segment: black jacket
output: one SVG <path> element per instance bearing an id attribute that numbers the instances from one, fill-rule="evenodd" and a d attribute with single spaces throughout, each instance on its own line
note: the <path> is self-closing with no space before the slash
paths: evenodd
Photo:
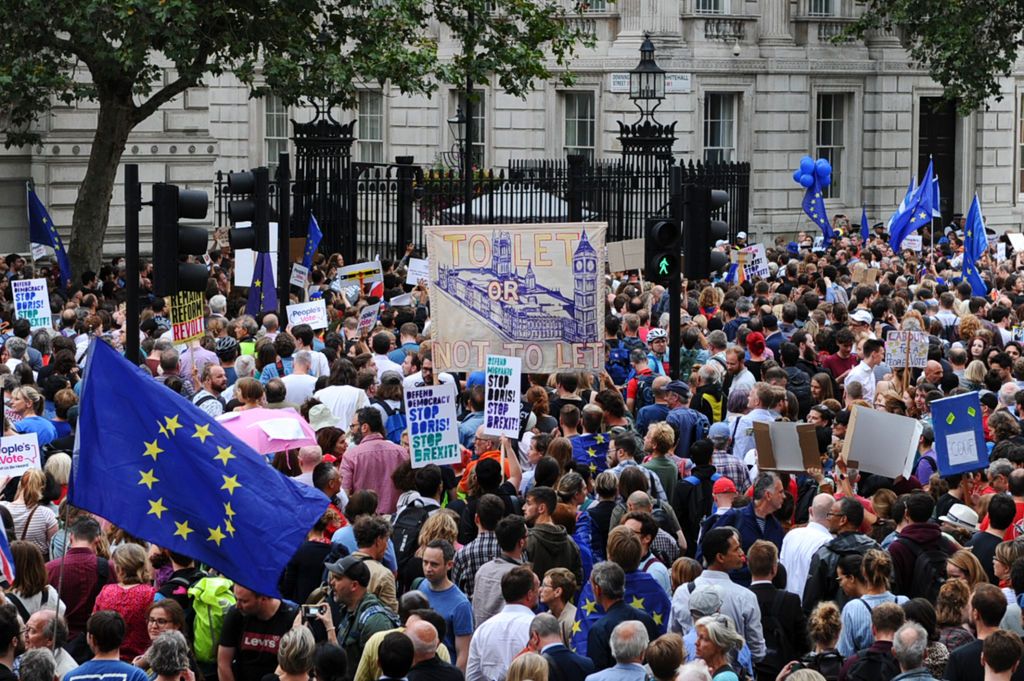
<path id="1" fill-rule="evenodd" d="M 846 595 L 839 589 L 836 571 L 836 566 L 842 556 L 854 554 L 862 555 L 872 548 L 880 548 L 876 542 L 866 535 L 856 532 L 846 532 L 840 534 L 819 549 L 812 558 L 803 597 L 803 608 L 808 613 L 821 601 L 834 600 L 840 608 L 846 603 Z"/>
<path id="2" fill-rule="evenodd" d="M 748 587 L 756 596 L 760 610 L 766 645 L 770 648 L 779 651 L 783 650 L 778 642 L 768 640 L 771 635 L 764 623 L 768 616 L 774 614 L 786 636 L 786 649 L 790 652 L 786 659 L 782 659 L 777 655 L 769 655 L 755 666 L 758 678 L 775 679 L 786 663 L 793 659 L 798 659 L 808 652 L 807 618 L 800 606 L 800 601 L 797 595 L 779 589 L 768 583 L 759 583 Z M 773 606 L 779 593 L 783 594 L 779 608 L 773 612 Z"/>
<path id="3" fill-rule="evenodd" d="M 811 407 L 814 406 L 814 401 L 811 391 L 810 380 L 804 371 L 797 367 L 785 367 L 785 371 L 788 377 L 786 389 L 794 394 L 797 399 L 799 410 L 799 416 L 801 420 L 805 418 Z"/>
<path id="4" fill-rule="evenodd" d="M 671 501 L 671 505 L 687 541 L 687 547 L 686 556 L 695 557 L 701 521 L 710 513 L 713 500 L 711 476 L 716 473 L 716 468 L 711 464 L 693 466 L 691 476 L 698 478 L 699 484 L 693 484 L 684 479 L 676 484 Z"/>
<path id="5" fill-rule="evenodd" d="M 564 645 L 558 644 L 543 651 L 543 655 L 549 660 L 549 681 L 584 681 L 586 677 L 595 671 L 594 663 L 589 659 L 576 654 L 571 651 Z M 556 669 L 551 669 L 552 665 Z"/>

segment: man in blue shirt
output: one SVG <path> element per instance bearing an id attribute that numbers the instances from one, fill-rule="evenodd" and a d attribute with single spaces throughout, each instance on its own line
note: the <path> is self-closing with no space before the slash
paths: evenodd
<path id="1" fill-rule="evenodd" d="M 675 447 L 675 455 L 681 458 L 685 458 L 693 442 L 705 438 L 710 425 L 706 416 L 702 413 L 689 407 L 691 395 L 688 385 L 681 381 L 673 381 L 665 386 L 666 396 L 666 403 L 670 410 L 665 421 L 674 428 L 678 435 Z"/>
<path id="2" fill-rule="evenodd" d="M 456 666 L 465 673 L 467 663 L 470 640 L 474 630 L 474 626 L 471 602 L 465 595 L 447 576 L 453 568 L 455 549 L 447 540 L 437 539 L 427 544 L 422 557 L 424 579 L 418 589 L 426 595 L 431 607 L 445 618 L 446 630 L 444 641 L 452 658 L 456 660 Z"/>
<path id="3" fill-rule="evenodd" d="M 106 610 L 93 613 L 87 621 L 86 630 L 87 643 L 94 654 L 93 658 L 67 674 L 62 681 L 72 681 L 109 678 L 125 681 L 147 681 L 146 674 L 139 668 L 121 661 L 119 650 L 126 633 L 126 625 L 121 615 L 114 611 Z"/>

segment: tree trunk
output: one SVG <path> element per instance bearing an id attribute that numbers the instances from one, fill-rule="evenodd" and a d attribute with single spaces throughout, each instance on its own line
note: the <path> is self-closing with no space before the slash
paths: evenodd
<path id="1" fill-rule="evenodd" d="M 73 213 L 69 257 L 73 273 L 73 285 L 77 284 L 82 273 L 87 270 L 98 271 L 102 260 L 102 252 L 109 215 L 109 208 L 119 163 L 127 142 L 128 136 L 134 126 L 133 117 L 133 103 L 131 97 L 105 97 L 101 95 L 97 127 L 92 146 L 86 173 L 79 190 Z"/>

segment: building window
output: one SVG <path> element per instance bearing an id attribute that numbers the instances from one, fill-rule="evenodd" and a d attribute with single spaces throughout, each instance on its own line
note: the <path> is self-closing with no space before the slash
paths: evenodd
<path id="1" fill-rule="evenodd" d="M 696 0 L 695 5 L 695 12 L 699 14 L 722 14 L 727 13 L 727 4 L 728 0 Z"/>
<path id="2" fill-rule="evenodd" d="M 709 163 L 732 162 L 736 160 L 736 104 L 738 95 L 734 93 L 706 93 L 704 107 L 704 161 Z"/>
<path id="3" fill-rule="evenodd" d="M 834 7 L 833 0 L 809 0 L 808 9 L 809 16 L 828 17 L 834 16 Z"/>
<path id="4" fill-rule="evenodd" d="M 358 142 L 358 156 L 360 161 L 370 163 L 384 163 L 384 113 L 383 94 L 378 91 L 359 91 L 357 132 Z"/>
<path id="5" fill-rule="evenodd" d="M 594 158 L 595 138 L 595 109 L 594 92 L 568 92 L 563 94 L 564 106 L 565 129 L 564 142 L 566 155 L 582 155 L 590 159 Z"/>
<path id="6" fill-rule="evenodd" d="M 483 168 L 486 160 L 486 99 L 484 91 L 476 90 L 476 99 L 473 103 L 472 164 L 478 168 Z M 458 109 L 465 113 L 465 100 L 462 92 L 453 92 L 450 101 L 450 111 L 453 116 Z M 452 149 L 455 150 L 458 140 L 451 139 Z"/>
<path id="7" fill-rule="evenodd" d="M 843 167 L 845 144 L 845 118 L 847 107 L 847 95 L 842 93 L 819 93 L 816 99 L 816 134 L 815 141 L 816 157 L 828 159 L 832 167 L 832 181 L 829 187 L 823 189 L 824 198 L 836 198 L 842 195 Z"/>
<path id="8" fill-rule="evenodd" d="M 279 153 L 288 151 L 289 138 L 288 133 L 289 114 L 288 108 L 277 95 L 266 95 L 265 104 L 265 134 L 266 164 L 270 171 L 271 178 L 275 177 Z"/>
<path id="9" fill-rule="evenodd" d="M 584 12 L 606 12 L 608 9 L 607 4 L 607 0 L 588 0 L 579 4 L 581 8 Z"/>

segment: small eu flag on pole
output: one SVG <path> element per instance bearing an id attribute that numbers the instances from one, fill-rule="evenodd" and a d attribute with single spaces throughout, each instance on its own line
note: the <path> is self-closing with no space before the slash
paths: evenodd
<path id="1" fill-rule="evenodd" d="M 30 183 L 26 183 L 27 201 L 30 236 L 31 243 L 50 247 L 54 250 L 58 266 L 61 272 L 61 280 L 65 286 L 69 286 L 71 282 L 71 271 L 70 262 L 60 236 L 47 210 L 33 188 Z"/>
<path id="2" fill-rule="evenodd" d="M 964 229 L 963 276 L 965 280 L 971 284 L 973 296 L 987 296 L 988 288 L 978 272 L 977 262 L 981 259 L 988 247 L 986 232 L 978 198 L 976 193 L 966 218 Z"/>
<path id="3" fill-rule="evenodd" d="M 802 204 L 802 209 L 821 230 L 823 237 L 823 247 L 827 248 L 834 235 L 828 219 L 823 196 L 823 191 L 819 181 L 816 176 L 814 184 L 807 188 Z"/>
<path id="4" fill-rule="evenodd" d="M 256 317 L 263 311 L 276 311 L 278 305 L 271 254 L 259 252 L 257 256 L 254 268 L 253 280 L 249 290 L 246 308 L 246 314 Z"/>
<path id="5" fill-rule="evenodd" d="M 305 268 L 309 269 L 312 267 L 314 255 L 323 236 L 322 232 L 314 215 L 310 213 L 307 238 L 305 244 L 303 255 L 303 259 L 301 263 Z"/>
<path id="6" fill-rule="evenodd" d="M 94 339 L 89 349 L 68 501 L 108 520 L 136 536 L 206 564 L 253 591 L 270 596 L 278 596 L 278 580 L 284 568 L 328 506 L 328 499 L 319 491 L 286 478 L 200 408 L 145 375 L 104 341 Z"/>

